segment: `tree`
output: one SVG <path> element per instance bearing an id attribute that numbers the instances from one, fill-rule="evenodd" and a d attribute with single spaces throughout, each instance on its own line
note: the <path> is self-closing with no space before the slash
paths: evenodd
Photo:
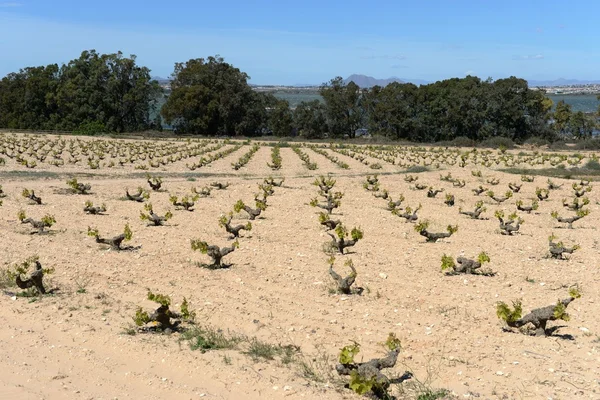
<path id="1" fill-rule="evenodd" d="M 8 75 L 0 83 L 0 127 L 10 128 L 60 130 L 79 130 L 92 133 L 99 131 L 120 132 L 146 130 L 153 124 L 150 116 L 162 91 L 157 82 L 151 80 L 149 68 L 136 66 L 136 56 L 124 57 L 121 52 L 113 54 L 99 54 L 94 50 L 82 52 L 81 56 L 60 67 L 55 63 L 44 67 L 29 67 Z"/>
<path id="2" fill-rule="evenodd" d="M 82 52 L 80 57 L 61 67 L 60 85 L 56 97 L 61 116 L 60 129 L 77 130 L 80 126 L 92 123 L 102 124 L 107 131 L 114 132 L 137 131 L 147 129 L 152 123 L 150 114 L 162 92 L 157 82 L 152 80 L 149 68 L 136 66 L 136 55 L 125 58 L 121 52 L 113 54 L 99 54 L 94 50 Z"/>
<path id="3" fill-rule="evenodd" d="M 567 136 L 571 134 L 570 125 L 571 119 L 573 115 L 571 105 L 567 104 L 562 100 L 557 103 L 556 108 L 554 112 L 554 128 L 557 134 L 561 136 Z"/>
<path id="4" fill-rule="evenodd" d="M 550 140 L 555 139 L 555 134 L 550 127 L 549 122 L 551 118 L 553 103 L 552 99 L 546 96 L 545 92 L 540 90 L 529 90 L 527 98 L 526 111 L 530 130 L 525 134 L 528 136 L 534 136 L 544 137 Z"/>
<path id="5" fill-rule="evenodd" d="M 370 130 L 375 133 L 380 133 L 392 139 L 408 139 L 413 135 L 416 128 L 415 120 L 418 108 L 416 103 L 417 97 L 418 87 L 412 84 L 403 84 L 394 82 L 384 87 L 375 86 L 363 94 L 364 98 L 363 103 L 366 108 L 368 117 L 368 125 Z"/>
<path id="6" fill-rule="evenodd" d="M 591 138 L 595 125 L 594 121 L 583 113 L 581 110 L 571 115 L 570 124 L 570 129 L 573 136 L 578 139 L 586 139 Z"/>
<path id="7" fill-rule="evenodd" d="M 287 137 L 292 135 L 293 127 L 293 114 L 290 109 L 288 101 L 284 100 L 277 100 L 274 106 L 270 111 L 269 116 L 269 129 L 273 135 L 281 137 Z"/>
<path id="8" fill-rule="evenodd" d="M 301 102 L 295 109 L 293 114 L 294 124 L 298 131 L 300 136 L 309 139 L 315 139 L 322 138 L 326 130 L 326 124 L 325 109 L 322 103 L 318 100 L 314 100 L 309 102 Z"/>
<path id="9" fill-rule="evenodd" d="M 329 82 L 321 86 L 319 93 L 323 97 L 325 104 L 325 110 L 327 118 L 327 124 L 329 128 L 329 133 L 334 136 L 341 137 L 347 136 L 353 138 L 357 129 L 362 127 L 364 113 L 364 109 L 361 103 L 361 92 L 359 87 L 353 81 L 345 85 L 341 77 L 336 77 Z"/>
<path id="10" fill-rule="evenodd" d="M 223 58 L 217 55 L 213 57 L 192 59 L 184 63 L 176 63 L 172 76 L 171 89 L 171 94 L 162 108 L 161 113 L 167 123 L 173 125 L 178 132 L 185 133 L 196 133 L 212 135 L 253 135 L 258 134 L 266 121 L 266 105 L 268 98 L 264 95 L 253 91 L 247 82 L 249 78 L 247 74 L 225 62 Z"/>
<path id="11" fill-rule="evenodd" d="M 57 108 L 54 95 L 58 85 L 58 65 L 53 64 L 46 67 L 29 67 L 22 69 L 18 72 L 9 74 L 0 81 L 0 127 L 23 129 L 53 129 L 53 123 L 56 119 Z"/>

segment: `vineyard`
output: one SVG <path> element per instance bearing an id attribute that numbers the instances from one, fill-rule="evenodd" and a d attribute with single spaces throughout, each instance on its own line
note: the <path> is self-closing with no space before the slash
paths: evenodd
<path id="1" fill-rule="evenodd" d="M 598 264 L 599 189 L 593 180 L 600 170 L 597 154 L 522 150 L 270 142 L 214 139 L 156 140 L 152 141 L 2 133 L 0 137 L 0 317 L 2 321 L 0 398 L 104 398 L 315 399 L 390 398 L 419 400 L 461 398 L 538 399 L 599 398 L 600 324 L 596 317 L 600 278 Z"/>

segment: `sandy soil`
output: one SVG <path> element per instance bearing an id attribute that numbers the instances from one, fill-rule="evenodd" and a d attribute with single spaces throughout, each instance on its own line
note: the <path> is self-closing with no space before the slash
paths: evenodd
<path id="1" fill-rule="evenodd" d="M 386 202 L 363 189 L 363 180 L 374 171 L 354 159 L 335 154 L 351 166 L 345 171 L 310 149 L 304 149 L 320 169 L 309 172 L 290 148 L 282 148 L 283 169 L 274 174 L 268 167 L 270 147 L 261 147 L 246 167 L 234 172 L 230 164 L 250 149 L 247 145 L 227 157 L 191 173 L 183 160 L 149 172 L 164 176 L 165 192 L 152 192 L 150 200 L 159 215 L 171 209 L 175 216 L 163 227 L 150 227 L 138 218 L 143 205 L 122 200 L 126 188 L 146 187 L 142 172 L 131 166 L 94 170 L 76 166 L 26 168 L 9 159 L 0 169 L 0 183 L 7 194 L 0 209 L 0 256 L 4 269 L 36 253 L 44 266 L 56 268 L 47 285 L 60 288 L 58 294 L 35 300 L 13 296 L 15 288 L 6 288 L 0 298 L 0 371 L 0 399 L 197 399 L 326 399 L 359 398 L 340 386 L 333 369 L 340 348 L 356 340 L 365 359 L 385 354 L 381 344 L 392 331 L 402 340 L 403 350 L 393 373 L 414 372 L 414 379 L 394 389 L 399 398 L 415 398 L 427 388 L 445 388 L 460 398 L 501 399 L 600 399 L 600 325 L 597 316 L 600 289 L 597 188 L 590 193 L 590 215 L 575 224 L 575 230 L 564 229 L 549 216 L 551 211 L 568 214 L 560 199 L 573 196 L 569 180 L 552 179 L 566 184 L 531 214 L 519 213 L 526 220 L 518 236 L 501 236 L 494 210 L 514 211 L 516 200 L 532 201 L 536 186 L 545 186 L 546 178 L 538 177 L 500 206 L 486 197 L 485 220 L 472 220 L 458 213 L 459 206 L 470 210 L 478 199 L 470 190 L 492 177 L 498 178 L 497 195 L 506 192 L 509 181 L 521 183 L 519 177 L 479 166 L 484 178 L 472 177 L 472 168 L 447 167 L 418 174 L 419 182 L 446 189 L 435 198 L 427 198 L 424 191 L 411 190 L 400 167 L 381 161 L 380 182 L 394 198 L 403 193 L 409 206 L 423 205 L 419 218 L 431 220 L 431 231 L 443 231 L 449 223 L 460 228 L 451 238 L 429 244 L 407 222 L 386 210 Z M 193 351 L 178 335 L 125 334 L 139 304 L 149 311 L 154 304 L 146 299 L 147 288 L 170 296 L 178 304 L 185 295 L 197 316 L 197 323 L 270 343 L 300 346 L 294 362 L 255 361 L 240 350 Z M 349 227 L 360 226 L 365 238 L 336 262 L 337 272 L 344 272 L 343 259 L 352 258 L 358 271 L 357 285 L 366 289 L 361 297 L 330 294 L 332 283 L 322 245 L 329 239 L 319 224 L 317 210 L 308 204 L 315 195 L 314 176 L 331 173 L 337 180 L 336 188 L 345 194 L 340 208 L 333 213 Z M 210 270 L 195 266 L 209 258 L 190 249 L 190 239 L 199 238 L 220 246 L 232 243 L 217 221 L 239 198 L 250 204 L 262 179 L 270 175 L 286 177 L 285 183 L 269 200 L 269 207 L 239 242 L 241 247 L 225 259 L 233 264 L 230 269 Z M 567 296 L 569 285 L 579 284 L 583 295 L 567 308 L 572 319 L 554 337 L 535 337 L 503 331 L 495 311 L 496 302 L 522 299 L 524 311 L 551 304 Z M 445 276 L 440 270 L 441 255 L 476 257 L 481 250 L 488 253 L 495 276 Z M 231 187 L 199 200 L 193 212 L 177 210 L 168 202 L 169 194 L 184 195 L 215 180 L 231 182 Z M 91 225 L 108 237 L 120 233 L 127 222 L 135 233 L 130 244 L 142 248 L 129 252 L 110 252 L 85 234 Z M 35 235 L 15 217 L 21 208 L 35 220 L 50 212 L 58 220 L 48 235 Z M 567 243 L 580 243 L 581 249 L 564 262 L 547 258 L 549 234 L 554 233 Z M 72 176 L 92 185 L 92 194 L 85 196 L 66 194 L 66 179 Z M 82 211 L 85 200 L 107 204 L 107 216 L 87 215 Z M 23 188 L 34 189 L 44 202 L 35 206 L 20 196 Z M 458 189 L 438 177 L 449 172 L 468 183 Z M 307 379 L 300 366 L 302 362 L 311 365 L 324 382 Z M 443 202 L 445 192 L 456 195 L 456 206 L 448 207 Z"/>

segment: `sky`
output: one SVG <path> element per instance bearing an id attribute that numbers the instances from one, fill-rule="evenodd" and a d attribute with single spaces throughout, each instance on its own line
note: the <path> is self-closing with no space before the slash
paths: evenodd
<path id="1" fill-rule="evenodd" d="M 256 0 L 198 1 L 80 0 L 0 0 L 0 77 L 24 67 L 66 62 L 79 56 L 83 50 L 94 49 L 102 53 L 122 52 L 126 55 L 135 54 L 139 64 L 151 68 L 153 76 L 169 77 L 175 63 L 218 54 L 250 76 L 250 84 L 320 84 L 338 76 L 346 77 L 354 73 L 383 78 L 394 77 L 432 81 L 469 75 L 495 79 L 514 76 L 531 80 L 550 80 L 561 78 L 600 81 L 600 47 L 595 33 L 600 6 L 599 0 L 556 1 L 552 0 L 429 0 L 397 1 Z"/>

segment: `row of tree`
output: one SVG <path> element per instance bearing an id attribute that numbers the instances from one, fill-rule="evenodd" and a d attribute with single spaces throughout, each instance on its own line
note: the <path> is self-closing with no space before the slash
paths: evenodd
<path id="1" fill-rule="evenodd" d="M 431 142 L 464 137 L 478 141 L 500 136 L 519 142 L 534 136 L 549 139 L 585 139 L 591 137 L 597 125 L 595 115 L 587 115 L 580 111 L 573 112 L 571 106 L 560 100 L 553 112 L 553 102 L 543 91 L 529 89 L 525 80 L 512 77 L 494 81 L 490 79 L 483 81 L 476 77 L 450 79 L 427 85 L 418 86 L 411 84 L 392 83 L 384 87 L 376 86 L 370 89 L 362 89 L 352 82 L 345 84 L 340 76 L 319 88 L 324 103 L 317 101 L 300 103 L 292 113 L 285 102 L 280 101 L 270 114 L 276 118 L 269 127 L 274 134 L 285 136 L 292 130 L 307 138 L 321 138 L 327 135 L 334 137 L 353 137 L 367 127 L 370 132 L 396 140 L 408 140 L 418 142 Z"/>
<path id="2" fill-rule="evenodd" d="M 364 128 L 388 138 L 427 142 L 466 137 L 477 141 L 500 135 L 520 142 L 532 136 L 553 137 L 589 137 L 596 122 L 582 113 L 574 113 L 563 101 L 552 111 L 552 102 L 542 91 L 529 89 L 525 80 L 513 77 L 492 81 L 470 76 L 445 80 L 427 85 L 393 83 L 384 87 L 362 89 L 352 82 L 346 84 L 338 77 L 323 85 L 320 90 L 323 101 L 302 102 L 292 110 L 286 101 L 277 99 L 273 95 L 254 91 L 248 83 L 248 75 L 217 56 L 175 64 L 170 93 L 160 111 L 163 120 L 178 133 L 210 135 L 274 135 L 283 137 L 298 135 L 308 138 L 337 137 L 353 137 Z M 165 94 L 156 81 L 151 80 L 149 68 L 137 66 L 135 55 L 127 58 L 120 54 L 99 54 L 92 50 L 83 52 L 79 58 L 61 66 L 30 67 L 8 75 L 0 81 L 0 128 L 67 130 L 90 132 L 127 132 L 161 128 L 158 105 Z"/>
<path id="3" fill-rule="evenodd" d="M 151 80 L 149 68 L 137 66 L 135 56 L 124 58 L 121 52 L 114 54 L 99 54 L 93 50 L 83 52 L 79 58 L 61 66 L 54 64 L 46 66 L 24 68 L 18 72 L 9 74 L 0 81 L 0 127 L 13 129 L 52 130 L 103 132 L 125 132 L 138 131 L 161 126 L 151 119 L 152 112 L 163 91 L 155 80 Z"/>
<path id="4" fill-rule="evenodd" d="M 559 138 L 570 138 L 585 139 L 591 137 L 593 132 L 597 125 L 595 116 L 589 116 L 581 111 L 573 112 L 571 105 L 564 102 L 564 100 L 562 100 L 557 103 L 553 116 L 553 123 L 554 131 Z M 600 115 L 600 106 L 597 114 Z M 597 99 L 600 100 L 600 94 Z"/>

